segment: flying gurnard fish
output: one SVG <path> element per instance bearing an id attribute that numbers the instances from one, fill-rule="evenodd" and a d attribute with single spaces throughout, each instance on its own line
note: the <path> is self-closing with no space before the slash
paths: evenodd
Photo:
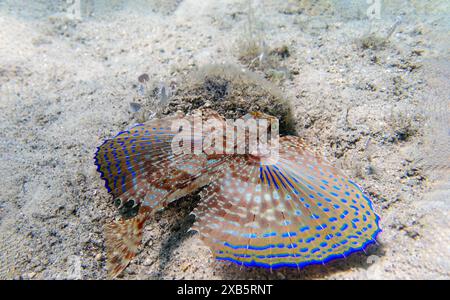
<path id="1" fill-rule="evenodd" d="M 142 239 L 143 227 L 155 211 L 163 209 L 171 202 L 206 186 L 200 193 L 201 200 L 193 213 L 197 219 L 192 229 L 198 231 L 203 242 L 210 247 L 215 259 L 230 261 L 243 266 L 254 266 L 270 268 L 289 267 L 301 268 L 311 264 L 323 264 L 335 258 L 344 258 L 355 251 L 364 251 L 367 246 L 374 243 L 379 232 L 379 218 L 374 212 L 370 199 L 360 187 L 319 155 L 309 150 L 301 138 L 293 136 L 279 137 L 278 160 L 272 164 L 262 163 L 262 154 L 207 154 L 204 150 L 199 153 L 173 151 L 172 142 L 175 136 L 180 134 L 180 130 L 171 126 L 172 122 L 183 117 L 192 123 L 192 116 L 176 115 L 137 125 L 104 142 L 98 149 L 95 156 L 95 162 L 107 189 L 122 218 L 105 226 L 108 276 L 115 277 L 121 273 L 137 253 Z M 184 146 L 193 148 L 203 142 L 207 134 L 198 134 L 194 124 L 190 132 L 184 131 L 184 140 L 189 139 L 193 142 Z M 224 120 L 217 112 L 210 110 L 202 110 L 202 118 Z M 260 113 L 253 113 L 254 118 L 274 118 Z"/>

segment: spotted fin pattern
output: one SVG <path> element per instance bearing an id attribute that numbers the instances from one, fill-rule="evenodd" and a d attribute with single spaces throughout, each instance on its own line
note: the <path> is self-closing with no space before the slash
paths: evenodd
<path id="1" fill-rule="evenodd" d="M 145 197 L 147 191 L 152 189 L 149 183 L 149 176 L 155 178 L 162 172 L 158 165 L 167 162 L 170 145 L 170 141 L 174 134 L 163 120 L 159 120 L 146 125 L 139 124 L 126 131 L 120 133 L 112 139 L 106 141 L 99 147 L 95 157 L 96 164 L 107 189 L 113 196 L 116 205 L 120 210 L 131 198 L 138 205 Z M 159 203 L 157 199 L 163 198 L 166 194 L 164 190 L 152 191 L 153 199 L 152 204 L 155 208 Z"/>
<path id="2" fill-rule="evenodd" d="M 379 218 L 373 211 L 370 200 L 360 188 L 335 168 L 308 150 L 299 138 L 290 136 L 280 139 L 280 159 L 275 165 L 265 166 L 251 161 L 244 156 L 236 157 L 218 180 L 210 184 L 204 191 L 202 201 L 194 211 L 197 221 L 193 228 L 199 231 L 201 238 L 212 250 L 216 259 L 231 261 L 241 265 L 274 268 L 289 266 L 300 268 L 310 264 L 322 264 L 335 258 L 344 257 L 355 251 L 363 250 L 370 244 L 374 243 L 377 235 L 380 231 L 378 224 Z"/>
<path id="3" fill-rule="evenodd" d="M 132 258 L 134 258 L 138 251 L 138 248 L 141 243 L 144 223 L 149 218 L 149 214 L 142 212 L 132 219 L 123 219 L 106 225 L 105 230 L 107 257 L 107 269 L 111 278 L 117 277 L 128 265 Z"/>
<path id="4" fill-rule="evenodd" d="M 132 200 L 130 207 L 135 207 L 142 204 L 153 209 L 162 208 L 173 193 L 189 185 L 209 168 L 208 161 L 205 155 L 182 154 L 173 154 L 170 143 L 177 132 L 171 129 L 171 122 L 177 117 L 165 118 L 144 124 L 139 124 L 109 140 L 99 147 L 95 157 L 95 162 L 107 189 L 113 196 L 114 201 L 119 210 L 126 209 L 127 203 Z"/>
<path id="5" fill-rule="evenodd" d="M 221 159 L 210 159 L 204 154 L 197 155 L 180 153 L 175 155 L 170 147 L 174 135 L 180 133 L 170 127 L 173 120 L 183 117 L 181 114 L 176 116 L 158 120 L 151 121 L 145 124 L 139 124 L 126 131 L 120 133 L 115 137 L 104 142 L 98 149 L 95 155 L 95 162 L 108 191 L 113 197 L 113 202 L 122 216 L 122 220 L 105 226 L 108 263 L 107 267 L 111 275 L 116 276 L 124 269 L 136 252 L 141 239 L 143 225 L 153 211 L 164 208 L 170 202 L 191 193 L 209 182 L 214 173 L 218 171 L 222 163 Z M 202 138 L 188 134 L 193 147 Z M 192 118 L 187 118 L 187 120 L 192 122 Z"/>

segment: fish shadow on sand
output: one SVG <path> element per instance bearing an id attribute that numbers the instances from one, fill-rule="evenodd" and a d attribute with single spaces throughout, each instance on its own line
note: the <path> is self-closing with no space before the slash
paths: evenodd
<path id="1" fill-rule="evenodd" d="M 159 261 L 157 276 L 162 278 L 166 268 L 169 264 L 172 257 L 177 248 L 186 240 L 197 233 L 194 231 L 188 231 L 193 225 L 195 221 L 195 217 L 191 213 L 196 205 L 200 201 L 200 197 L 197 193 L 187 196 L 172 203 L 166 208 L 163 218 L 167 220 L 173 220 L 169 226 L 169 231 L 166 238 L 161 243 L 161 247 L 158 255 Z"/>

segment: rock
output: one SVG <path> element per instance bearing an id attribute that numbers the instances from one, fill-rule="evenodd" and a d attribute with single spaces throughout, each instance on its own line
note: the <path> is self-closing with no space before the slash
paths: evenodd
<path id="1" fill-rule="evenodd" d="M 407 232 L 406 230 L 406 235 L 411 238 L 413 239 L 417 239 L 420 235 L 419 233 L 413 230 L 408 230 Z"/>
<path id="2" fill-rule="evenodd" d="M 148 74 L 145 73 L 143 74 L 138 77 L 138 81 L 141 83 L 143 83 L 148 82 L 150 78 Z"/>
<path id="3" fill-rule="evenodd" d="M 133 114 L 134 113 L 138 112 L 141 108 L 142 107 L 139 103 L 131 102 L 130 105 L 130 110 Z"/>
<path id="4" fill-rule="evenodd" d="M 36 275 L 36 273 L 34 272 L 28 272 L 30 273 L 26 273 L 21 276 L 22 278 L 26 280 L 33 279 Z"/>

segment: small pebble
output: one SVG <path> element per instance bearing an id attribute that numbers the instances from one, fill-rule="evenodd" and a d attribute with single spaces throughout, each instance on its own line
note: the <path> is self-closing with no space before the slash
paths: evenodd
<path id="1" fill-rule="evenodd" d="M 143 74 L 138 77 L 138 81 L 141 83 L 144 83 L 149 81 L 149 75 L 145 73 Z"/>
<path id="2" fill-rule="evenodd" d="M 407 233 L 406 233 L 408 237 L 413 238 L 411 239 L 416 239 L 420 236 L 418 232 L 414 231 L 407 231 Z"/>
<path id="3" fill-rule="evenodd" d="M 137 103 L 133 102 L 131 102 L 130 105 L 130 110 L 132 113 L 136 113 L 137 112 L 141 109 L 141 105 Z"/>
<path id="4" fill-rule="evenodd" d="M 36 273 L 34 272 L 29 272 L 31 273 L 27 273 L 23 275 L 23 278 L 26 279 L 33 279 L 36 275 Z"/>
<path id="5" fill-rule="evenodd" d="M 369 165 L 366 165 L 364 169 L 366 174 L 369 175 L 370 175 L 374 174 L 374 170 L 373 166 Z"/>

